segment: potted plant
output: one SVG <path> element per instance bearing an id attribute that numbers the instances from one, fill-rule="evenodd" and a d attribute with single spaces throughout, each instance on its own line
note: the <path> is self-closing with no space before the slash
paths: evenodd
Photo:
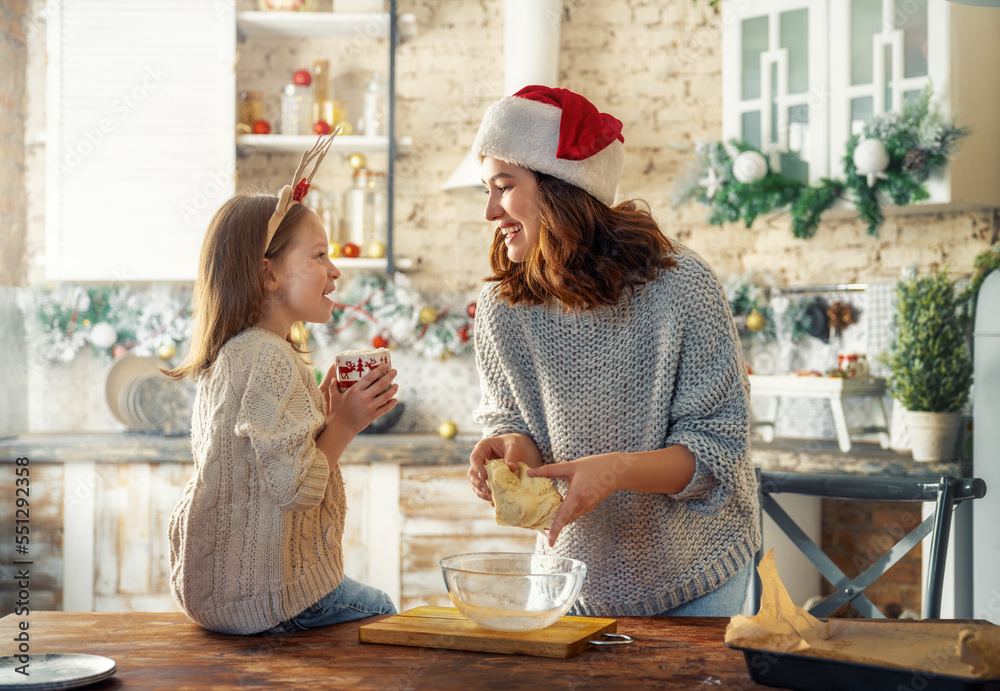
<path id="1" fill-rule="evenodd" d="M 913 275 L 897 284 L 892 340 L 887 361 L 890 371 L 889 390 L 907 411 L 906 421 L 914 461 L 951 460 L 961 419 L 961 411 L 967 402 L 973 374 L 973 367 L 966 336 L 967 312 L 960 309 L 961 303 L 955 292 L 955 286 L 943 270 L 934 275 L 921 277 Z"/>

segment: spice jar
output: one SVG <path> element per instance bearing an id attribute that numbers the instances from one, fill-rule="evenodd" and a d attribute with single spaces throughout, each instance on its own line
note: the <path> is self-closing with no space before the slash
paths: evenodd
<path id="1" fill-rule="evenodd" d="M 381 257 L 385 255 L 388 223 L 387 218 L 388 210 L 387 177 L 384 172 L 377 172 L 362 168 L 355 171 L 353 175 L 353 185 L 344 193 L 343 216 L 344 227 L 342 236 L 345 241 L 357 245 L 361 250 L 361 257 Z"/>
<path id="2" fill-rule="evenodd" d="M 389 96 L 387 83 L 377 75 L 374 76 L 368 81 L 364 98 L 363 123 L 364 135 L 369 136 L 386 136 L 388 132 L 388 102 Z"/>
<path id="3" fill-rule="evenodd" d="M 281 98 L 281 133 L 290 135 L 313 134 L 311 118 L 312 104 L 312 97 L 308 87 L 293 84 L 289 84 L 284 87 Z"/>
<path id="4" fill-rule="evenodd" d="M 255 122 L 263 119 L 263 105 L 262 92 L 254 90 L 246 90 L 240 92 L 239 117 L 239 123 L 252 127 Z"/>

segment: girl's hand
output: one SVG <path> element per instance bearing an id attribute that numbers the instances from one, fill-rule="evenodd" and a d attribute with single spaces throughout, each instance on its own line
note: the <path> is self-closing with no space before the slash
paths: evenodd
<path id="1" fill-rule="evenodd" d="M 620 466 L 624 462 L 622 454 L 603 454 L 585 457 L 571 461 L 546 465 L 529 470 L 528 475 L 533 477 L 562 478 L 568 482 L 568 491 L 554 518 L 548 531 L 549 547 L 554 546 L 562 528 L 593 509 L 613 492 L 619 489 L 619 479 L 623 470 L 628 469 Z"/>
<path id="2" fill-rule="evenodd" d="M 335 382 L 331 380 L 329 370 L 320 387 L 327 399 L 328 415 L 328 423 L 335 420 L 355 436 L 372 422 L 386 413 L 394 407 L 397 401 L 394 397 L 398 390 L 398 386 L 392 382 L 397 373 L 388 363 L 384 363 L 370 372 L 344 392 L 340 392 Z M 322 390 L 325 383 L 327 388 Z"/>
<path id="3" fill-rule="evenodd" d="M 510 433 L 482 439 L 476 444 L 470 456 L 470 466 L 468 477 L 476 495 L 492 504 L 492 496 L 487 484 L 487 474 L 484 467 L 487 461 L 501 457 L 512 470 L 516 473 L 518 461 L 524 463 L 530 467 L 535 468 L 542 465 L 542 460 L 536 444 L 532 438 L 520 433 Z"/>
<path id="4" fill-rule="evenodd" d="M 329 368 L 319 386 L 320 391 L 323 395 L 325 403 L 325 414 L 328 421 L 335 411 L 334 404 L 339 405 L 340 401 L 339 397 L 335 399 L 331 394 L 331 387 L 339 393 L 339 389 L 336 378 L 337 364 L 335 360 Z"/>

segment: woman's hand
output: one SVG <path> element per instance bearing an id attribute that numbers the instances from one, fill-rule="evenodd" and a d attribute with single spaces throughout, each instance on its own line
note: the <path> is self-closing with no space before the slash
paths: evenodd
<path id="1" fill-rule="evenodd" d="M 332 378 L 333 366 L 328 372 L 320 386 L 327 403 L 327 418 L 328 424 L 336 422 L 338 427 L 344 428 L 353 435 L 357 435 L 371 423 L 392 409 L 397 402 L 394 397 L 398 390 L 398 386 L 392 382 L 397 373 L 388 363 L 384 363 L 370 372 L 342 393 Z"/>
<path id="2" fill-rule="evenodd" d="M 476 444 L 470 456 L 469 480 L 477 496 L 492 504 L 492 496 L 487 484 L 487 474 L 484 466 L 487 461 L 499 458 L 503 459 L 512 470 L 516 472 L 518 462 L 524 463 L 531 468 L 536 468 L 542 465 L 542 460 L 536 444 L 531 437 L 520 433 L 510 433 L 482 439 Z"/>
<path id="3" fill-rule="evenodd" d="M 612 493 L 620 488 L 620 478 L 627 467 L 627 458 L 625 454 L 602 454 L 560 463 L 545 465 L 528 471 L 528 475 L 533 477 L 562 478 L 568 482 L 568 491 L 554 518 L 548 532 L 549 547 L 554 546 L 561 529 L 581 516 L 592 510 Z"/>

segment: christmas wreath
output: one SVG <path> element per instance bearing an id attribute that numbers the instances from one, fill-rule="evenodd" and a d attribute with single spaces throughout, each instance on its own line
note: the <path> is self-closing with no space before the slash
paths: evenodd
<path id="1" fill-rule="evenodd" d="M 874 116 L 865 122 L 861 133 L 849 138 L 843 158 L 845 180 L 822 178 L 817 185 L 808 185 L 771 170 L 763 153 L 742 140 L 732 140 L 728 147 L 719 141 L 699 142 L 695 150 L 696 160 L 691 173 L 681 186 L 675 198 L 675 207 L 693 199 L 709 207 L 708 221 L 715 225 L 742 220 L 748 228 L 759 215 L 787 208 L 791 214 L 793 236 L 807 240 L 815 234 L 822 214 L 841 198 L 853 204 L 867 225 L 868 234 L 876 237 L 884 218 L 882 207 L 887 202 L 897 206 L 905 206 L 929 198 L 925 184 L 931 173 L 945 165 L 960 139 L 968 135 L 969 129 L 945 122 L 931 106 L 931 90 L 929 86 L 919 98 L 905 105 L 901 115 L 894 112 Z"/>

